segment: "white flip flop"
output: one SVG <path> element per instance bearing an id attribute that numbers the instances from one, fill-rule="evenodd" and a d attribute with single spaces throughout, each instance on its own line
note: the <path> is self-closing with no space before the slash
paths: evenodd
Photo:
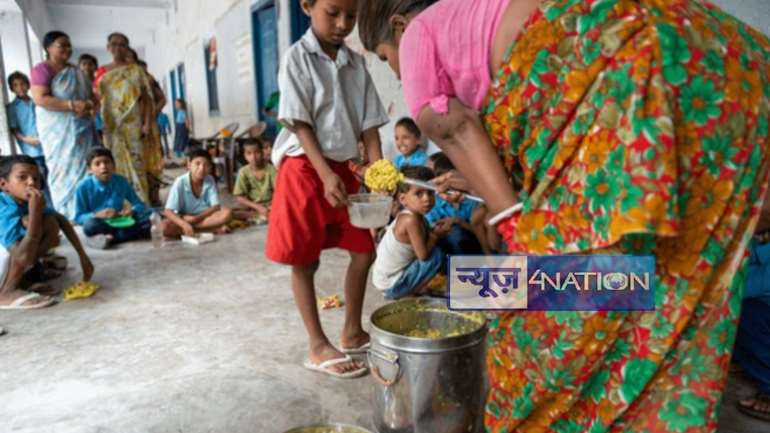
<path id="1" fill-rule="evenodd" d="M 341 349 L 341 352 L 348 355 L 365 354 L 366 354 L 371 345 L 370 341 L 356 348 L 345 348 L 340 345 Z"/>
<path id="2" fill-rule="evenodd" d="M 29 305 L 24 305 L 26 302 L 43 297 L 42 295 L 33 292 L 19 298 L 18 298 L 9 305 L 0 305 L 0 310 L 27 310 L 44 308 L 50 306 L 55 303 L 54 299 L 49 298 L 47 302 L 43 302 Z"/>
<path id="3" fill-rule="evenodd" d="M 368 368 L 364 367 L 351 371 L 343 373 L 337 372 L 329 368 L 339 364 L 352 361 L 351 357 L 346 355 L 345 357 L 341 358 L 331 359 L 318 364 L 313 363 L 311 360 L 307 359 L 304 363 L 304 367 L 312 371 L 314 371 L 327 374 L 334 377 L 347 379 L 360 377 L 364 375 L 368 372 Z"/>

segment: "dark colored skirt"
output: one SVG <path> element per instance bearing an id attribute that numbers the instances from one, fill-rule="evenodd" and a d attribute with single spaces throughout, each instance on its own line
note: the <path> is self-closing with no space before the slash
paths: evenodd
<path id="1" fill-rule="evenodd" d="M 187 148 L 189 141 L 189 133 L 187 128 L 184 123 L 175 123 L 175 129 L 174 152 L 180 153 L 184 152 Z"/>

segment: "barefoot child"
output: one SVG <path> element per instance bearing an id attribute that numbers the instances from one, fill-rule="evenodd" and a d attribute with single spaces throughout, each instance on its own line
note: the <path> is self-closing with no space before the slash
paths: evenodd
<path id="1" fill-rule="evenodd" d="M 239 170 L 233 193 L 239 204 L 250 210 L 250 214 L 264 220 L 268 219 L 277 174 L 274 166 L 266 162 L 260 140 L 256 138 L 249 138 L 243 143 L 244 156 L 248 164 Z"/>
<path id="2" fill-rule="evenodd" d="M 54 290 L 41 284 L 32 286 L 30 291 L 18 290 L 26 273 L 52 248 L 58 245 L 59 231 L 63 232 L 79 256 L 83 272 L 83 281 L 89 281 L 93 273 L 93 266 L 70 223 L 65 218 L 46 206 L 40 187 L 41 177 L 35 160 L 27 156 L 16 155 L 0 158 L 0 236 L 0 282 L 0 310 L 42 308 L 53 304 L 56 300 L 45 294 L 55 294 Z"/>
<path id="3" fill-rule="evenodd" d="M 163 235 L 168 238 L 178 238 L 183 235 L 190 236 L 200 232 L 216 232 L 222 234 L 230 232 L 227 225 L 232 219 L 232 210 L 221 206 L 216 184 L 210 173 L 213 166 L 210 154 L 202 149 L 197 149 L 190 152 L 188 156 L 188 172 L 178 177 L 174 182 L 170 189 L 165 209 L 163 213 L 166 218 L 163 222 Z"/>
<path id="4" fill-rule="evenodd" d="M 276 140 L 272 158 L 278 170 L 278 174 L 266 244 L 266 257 L 273 261 L 292 266 L 292 286 L 296 303 L 309 337 L 309 358 L 305 364 L 306 368 L 339 377 L 356 377 L 367 373 L 365 365 L 344 353 L 361 353 L 368 347 L 369 339 L 361 324 L 362 307 L 368 271 L 373 260 L 374 246 L 369 231 L 351 226 L 347 212 L 347 195 L 358 191 L 360 185 L 348 167 L 348 161 L 358 156 L 357 141 L 363 139 L 370 162 L 380 160 L 382 155 L 377 128 L 389 121 L 362 57 L 344 45 L 344 39 L 354 28 L 358 4 L 356 0 L 301 0 L 302 8 L 311 19 L 311 28 L 283 57 L 279 75 L 280 100 L 278 118 L 285 127 Z M 322 249 L 339 248 L 349 251 L 351 260 L 345 279 L 345 322 L 340 341 L 341 352 L 329 341 L 320 324 L 313 281 Z"/>
<path id="5" fill-rule="evenodd" d="M 452 225 L 446 221 L 438 221 L 432 230 L 424 216 L 433 208 L 435 201 L 433 191 L 406 184 L 400 184 L 396 193 L 396 199 L 402 208 L 395 220 L 387 228 L 377 250 L 377 257 L 374 263 L 372 281 L 375 287 L 383 291 L 386 299 L 398 299 L 403 297 L 422 293 L 424 286 L 444 267 L 445 253 L 438 247 L 438 243 L 449 231 Z M 428 181 L 434 177 L 429 168 L 408 166 L 402 171 L 405 176 L 414 179 Z"/>
<path id="6" fill-rule="evenodd" d="M 97 147 L 88 152 L 86 159 L 91 174 L 81 181 L 76 190 L 76 205 L 75 222 L 81 225 L 86 236 L 86 243 L 90 248 L 105 249 L 112 245 L 138 239 L 149 238 L 150 234 L 150 222 L 146 206 L 138 196 L 125 177 L 115 174 L 115 162 L 111 151 L 105 148 Z M 135 222 L 132 226 L 125 228 L 115 228 L 108 224 L 107 220 L 121 216 L 129 216 L 134 218 Z M 123 207 L 127 201 L 131 204 L 130 208 Z"/>
<path id="7" fill-rule="evenodd" d="M 421 132 L 417 125 L 411 118 L 406 117 L 401 119 L 396 123 L 395 130 L 395 141 L 396 147 L 400 153 L 394 160 L 394 164 L 399 170 L 405 166 L 425 166 L 427 159 L 427 153 L 422 149 L 421 136 Z"/>

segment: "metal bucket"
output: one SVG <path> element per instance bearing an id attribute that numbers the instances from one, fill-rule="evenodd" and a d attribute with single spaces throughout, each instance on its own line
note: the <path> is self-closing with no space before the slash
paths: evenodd
<path id="1" fill-rule="evenodd" d="M 374 380 L 374 427 L 380 433 L 474 433 L 483 431 L 483 413 L 486 394 L 485 353 L 486 319 L 480 314 L 448 311 L 445 300 L 410 299 L 393 303 L 380 308 L 372 314 L 371 348 L 367 353 L 370 370 Z M 422 333 L 423 337 L 409 336 Z"/>

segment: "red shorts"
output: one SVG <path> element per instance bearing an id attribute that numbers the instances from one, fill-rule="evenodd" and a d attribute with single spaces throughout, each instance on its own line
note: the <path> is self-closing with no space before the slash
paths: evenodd
<path id="1" fill-rule="evenodd" d="M 323 249 L 338 248 L 357 253 L 373 253 L 375 247 L 369 231 L 354 227 L 350 224 L 347 207 L 333 208 L 325 198 L 323 184 L 312 165 L 306 156 L 284 158 L 279 168 L 272 202 L 266 242 L 265 255 L 272 261 L 288 265 L 301 266 L 312 264 L 318 260 Z M 360 187 L 360 183 L 345 163 L 327 160 L 330 167 L 344 182 L 348 194 L 357 193 Z"/>

